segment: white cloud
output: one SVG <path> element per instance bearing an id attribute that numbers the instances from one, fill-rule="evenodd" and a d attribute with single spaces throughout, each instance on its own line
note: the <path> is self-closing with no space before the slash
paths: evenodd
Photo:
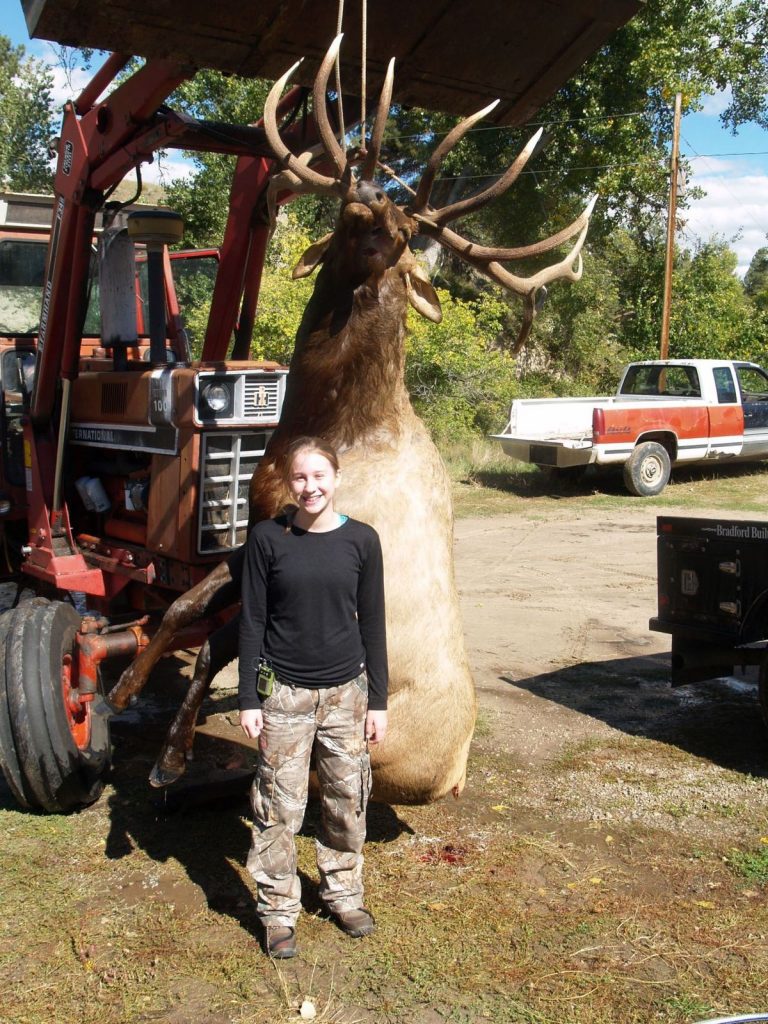
<path id="1" fill-rule="evenodd" d="M 756 250 L 768 244 L 768 174 L 736 158 L 727 159 L 706 157 L 690 158 L 692 171 L 691 184 L 701 187 L 707 194 L 703 199 L 696 201 L 686 210 L 680 212 L 680 217 L 685 220 L 684 239 L 690 242 L 696 239 L 706 242 L 714 235 L 725 238 L 738 257 L 737 273 L 743 277 Z"/>
<path id="2" fill-rule="evenodd" d="M 732 98 L 730 86 L 722 91 L 703 97 L 703 101 L 701 113 L 706 116 L 711 116 L 716 117 L 723 113 L 731 102 Z"/>
<path id="3" fill-rule="evenodd" d="M 194 168 L 190 162 L 183 159 L 180 154 L 174 153 L 169 156 L 156 156 L 154 161 L 150 164 L 142 164 L 142 179 L 149 182 L 158 182 L 164 185 L 169 184 L 173 179 L 189 177 L 192 173 Z"/>

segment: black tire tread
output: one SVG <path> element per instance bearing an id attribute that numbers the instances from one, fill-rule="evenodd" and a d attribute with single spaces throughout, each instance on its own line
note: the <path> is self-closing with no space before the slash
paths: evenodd
<path id="1" fill-rule="evenodd" d="M 6 679 L 6 640 L 18 609 L 12 609 L 0 615 L 0 765 L 9 788 L 17 802 L 24 808 L 31 808 L 35 806 L 34 796 L 27 786 L 19 763 L 8 698 Z"/>
<path id="2" fill-rule="evenodd" d="M 52 813 L 65 813 L 97 799 L 103 787 L 102 776 L 109 760 L 109 736 L 107 720 L 101 716 L 92 722 L 91 750 L 78 750 L 70 731 L 60 687 L 63 655 L 72 649 L 80 618 L 72 606 L 63 602 L 49 602 L 44 600 L 27 602 L 18 608 L 8 630 L 5 647 L 5 678 L 9 713 L 15 745 L 15 753 L 26 799 L 25 806 L 40 808 Z"/>

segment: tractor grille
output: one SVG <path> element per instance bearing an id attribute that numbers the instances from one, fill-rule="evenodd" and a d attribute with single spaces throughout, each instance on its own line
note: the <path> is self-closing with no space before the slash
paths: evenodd
<path id="1" fill-rule="evenodd" d="M 126 383 L 118 382 L 105 382 L 102 383 L 101 392 L 101 413 L 104 415 L 124 415 L 127 407 L 127 402 L 128 388 Z"/>
<path id="2" fill-rule="evenodd" d="M 254 375 L 245 376 L 244 385 L 244 418 L 255 416 L 272 420 L 277 420 L 280 409 L 280 379 L 265 380 Z"/>
<path id="3" fill-rule="evenodd" d="M 245 542 L 248 519 L 248 492 L 250 480 L 263 455 L 272 430 L 244 434 L 217 432 L 202 434 L 200 506 L 199 511 L 198 553 L 205 554 L 230 551 Z"/>

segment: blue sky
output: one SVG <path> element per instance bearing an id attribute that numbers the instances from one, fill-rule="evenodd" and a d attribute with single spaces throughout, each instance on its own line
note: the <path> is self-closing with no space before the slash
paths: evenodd
<path id="1" fill-rule="evenodd" d="M 754 252 L 762 246 L 768 246 L 768 132 L 753 125 L 747 125 L 734 136 L 721 127 L 718 116 L 727 103 L 727 97 L 717 96 L 708 99 L 702 112 L 684 117 L 681 134 L 681 152 L 691 163 L 691 183 L 703 188 L 708 194 L 680 215 L 685 222 L 679 242 L 692 247 L 698 239 L 705 241 L 714 235 L 725 238 L 738 255 L 740 275 L 744 273 Z M 20 0 L 1 0 L 0 31 L 17 44 L 23 43 L 31 53 L 44 59 L 51 59 L 46 42 L 29 39 Z M 181 161 L 166 160 L 149 168 L 145 177 L 172 176 L 185 170 Z M 57 98 L 61 103 L 68 97 L 62 74 L 59 70 L 56 74 Z"/>

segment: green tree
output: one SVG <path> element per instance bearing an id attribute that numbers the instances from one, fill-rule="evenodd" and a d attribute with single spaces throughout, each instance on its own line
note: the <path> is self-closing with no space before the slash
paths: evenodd
<path id="1" fill-rule="evenodd" d="M 52 74 L 41 61 L 26 56 L 24 46 L 14 46 L 8 37 L 0 35 L 0 142 L 0 187 L 19 191 L 36 191 L 51 190 L 52 180 L 48 149 L 55 132 L 51 107 Z"/>
<path id="2" fill-rule="evenodd" d="M 313 276 L 293 281 L 290 274 L 302 254 L 315 238 L 306 232 L 301 220 L 298 204 L 292 204 L 281 211 L 268 253 L 263 274 L 251 351 L 255 358 L 273 359 L 288 364 L 292 353 L 295 336 L 305 307 L 315 286 Z"/>
<path id="3" fill-rule="evenodd" d="M 744 278 L 744 286 L 746 294 L 752 299 L 758 309 L 768 313 L 768 247 L 762 247 L 755 252 Z"/>
<path id="4" fill-rule="evenodd" d="M 503 302 L 489 292 L 481 293 L 476 300 L 464 301 L 439 288 L 443 316 L 441 324 L 434 324 L 409 310 L 406 355 L 406 383 L 417 410 L 438 440 L 456 441 L 472 434 L 501 428 L 511 399 L 520 391 L 516 361 L 497 345 L 507 311 Z"/>
<path id="5" fill-rule="evenodd" d="M 737 256 L 723 241 L 713 240 L 691 252 L 681 254 L 676 271 L 673 289 L 674 298 L 670 320 L 670 355 L 674 357 L 727 358 L 765 361 L 768 354 L 762 321 L 749 299 L 741 282 L 735 275 Z"/>
<path id="6" fill-rule="evenodd" d="M 195 152 L 186 154 L 194 166 L 192 177 L 174 179 L 166 189 L 166 198 L 169 205 L 183 215 L 185 222 L 184 246 L 204 246 L 220 244 L 226 222 L 229 195 L 236 158 L 225 154 Z M 198 119 L 219 124 L 214 130 L 225 139 L 227 124 L 250 124 L 260 119 L 268 89 L 265 81 L 229 76 L 210 70 L 201 70 L 193 79 L 182 84 L 171 97 L 171 105 Z"/>

